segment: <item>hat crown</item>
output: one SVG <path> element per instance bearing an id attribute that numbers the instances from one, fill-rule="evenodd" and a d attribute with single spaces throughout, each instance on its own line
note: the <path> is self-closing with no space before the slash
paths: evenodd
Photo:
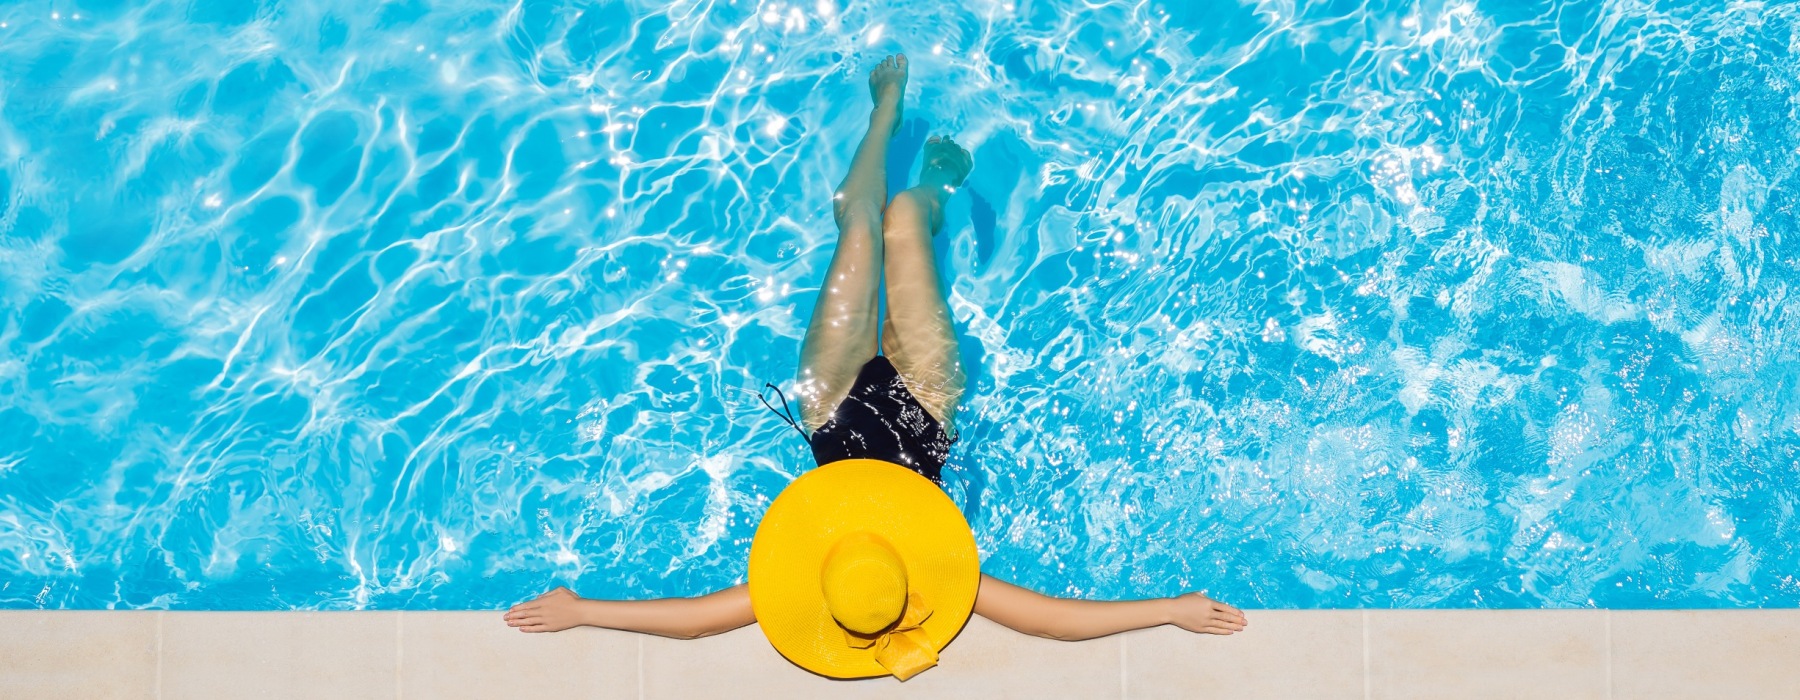
<path id="1" fill-rule="evenodd" d="M 820 585 L 828 610 L 839 625 L 856 634 L 872 635 L 880 632 L 899 620 L 905 611 L 908 593 L 907 571 L 902 560 L 889 542 L 878 535 L 864 531 L 847 535 L 834 544 L 822 563 Z"/>

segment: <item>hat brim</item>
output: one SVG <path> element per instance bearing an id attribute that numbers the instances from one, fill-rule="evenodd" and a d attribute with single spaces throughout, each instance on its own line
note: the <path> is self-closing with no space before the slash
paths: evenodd
<path id="1" fill-rule="evenodd" d="M 756 621 L 773 646 L 789 660 L 818 674 L 839 678 L 860 678 L 886 675 L 890 672 L 874 660 L 874 648 L 851 648 L 828 609 L 819 583 L 826 553 L 839 538 L 862 530 L 878 534 L 892 545 L 906 566 L 909 589 L 922 593 L 933 614 L 921 626 L 939 651 L 960 632 L 972 611 L 980 579 L 979 559 L 973 535 L 961 512 L 939 487 L 915 472 L 885 461 L 860 459 L 834 462 L 797 477 L 771 504 L 754 535 L 748 565 L 749 592 Z"/>

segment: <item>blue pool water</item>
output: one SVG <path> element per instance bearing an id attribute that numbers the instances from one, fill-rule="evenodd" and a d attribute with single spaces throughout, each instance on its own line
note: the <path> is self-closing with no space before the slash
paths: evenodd
<path id="1" fill-rule="evenodd" d="M 895 50 L 912 56 L 909 107 L 890 165 L 911 170 L 927 133 L 953 133 L 975 153 L 975 167 L 938 247 L 971 381 L 946 486 L 970 516 L 989 573 L 1058 595 L 1124 599 L 1201 589 L 1241 607 L 1733 607 L 1800 606 L 1800 5 L 1773 1 L 962 2 L 312 2 L 57 0 L 0 4 L 0 608 L 497 609 L 561 583 L 591 597 L 686 596 L 738 583 L 761 510 L 810 460 L 803 442 L 755 398 L 765 379 L 791 386 L 801 336 L 835 237 L 826 202 L 866 121 L 866 69 Z"/>

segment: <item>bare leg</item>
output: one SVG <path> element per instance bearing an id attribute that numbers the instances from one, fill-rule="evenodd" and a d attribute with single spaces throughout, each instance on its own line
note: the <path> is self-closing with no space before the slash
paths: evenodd
<path id="1" fill-rule="evenodd" d="M 947 137 L 934 137 L 927 141 L 919 185 L 900 193 L 887 208 L 883 225 L 886 253 L 884 258 L 888 315 L 882 338 L 883 349 L 914 396 L 949 431 L 966 382 L 951 318 L 939 280 L 932 239 L 942 225 L 944 205 L 956 186 L 960 185 L 972 166 L 970 154 Z"/>
<path id="2" fill-rule="evenodd" d="M 870 124 L 854 156 L 850 170 L 833 197 L 834 217 L 839 230 L 838 242 L 802 344 L 798 388 L 802 420 L 810 430 L 819 428 L 848 394 L 862 366 L 876 354 L 879 312 L 878 296 L 884 247 L 882 219 L 886 195 L 885 165 L 888 143 L 901 118 L 901 102 L 907 77 L 907 62 L 904 55 L 890 56 L 870 72 L 870 89 L 874 104 Z"/>

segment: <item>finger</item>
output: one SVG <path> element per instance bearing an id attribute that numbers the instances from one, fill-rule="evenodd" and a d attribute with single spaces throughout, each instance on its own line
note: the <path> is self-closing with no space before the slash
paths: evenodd
<path id="1" fill-rule="evenodd" d="M 527 632 L 535 633 L 548 631 L 548 625 L 542 624 L 535 625 L 521 628 L 522 631 Z"/>

